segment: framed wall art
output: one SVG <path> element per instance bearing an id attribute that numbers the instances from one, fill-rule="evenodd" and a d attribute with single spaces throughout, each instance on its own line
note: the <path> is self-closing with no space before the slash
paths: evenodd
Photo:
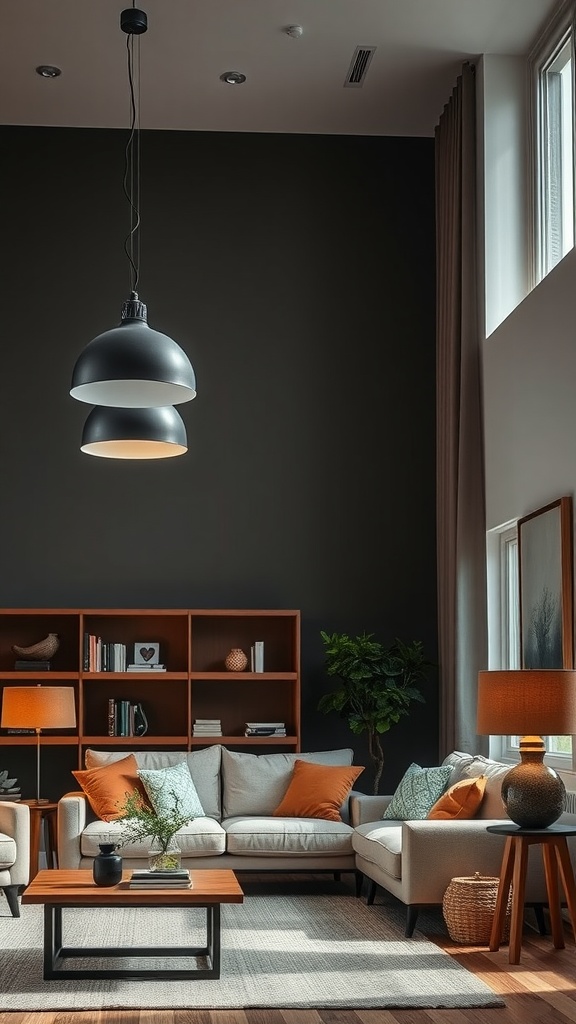
<path id="1" fill-rule="evenodd" d="M 518 550 L 519 562 L 521 666 L 526 669 L 544 668 L 551 669 L 572 668 L 574 655 L 573 618 L 573 550 L 572 497 L 563 497 L 518 520 Z"/>

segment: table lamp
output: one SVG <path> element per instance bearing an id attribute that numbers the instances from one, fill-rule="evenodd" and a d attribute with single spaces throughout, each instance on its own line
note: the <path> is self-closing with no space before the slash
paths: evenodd
<path id="1" fill-rule="evenodd" d="M 37 773 L 36 786 L 37 790 L 36 803 L 41 804 L 49 801 L 40 797 L 40 735 L 42 729 L 52 729 L 75 728 L 76 722 L 74 687 L 43 686 L 39 684 L 35 686 L 3 687 L 2 712 L 0 724 L 2 728 L 35 729 L 37 741 Z"/>
<path id="2" fill-rule="evenodd" d="M 521 827 L 533 829 L 546 828 L 558 819 L 564 808 L 565 786 L 558 774 L 543 761 L 546 750 L 542 735 L 569 735 L 576 732 L 576 670 L 531 669 L 518 670 L 480 671 L 478 679 L 477 733 L 487 735 L 520 735 L 521 763 L 512 767 L 502 781 L 502 798 L 508 817 Z"/>

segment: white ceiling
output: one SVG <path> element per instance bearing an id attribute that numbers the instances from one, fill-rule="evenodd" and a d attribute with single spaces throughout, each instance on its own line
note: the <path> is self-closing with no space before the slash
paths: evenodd
<path id="1" fill-rule="evenodd" d="M 138 5 L 148 14 L 149 31 L 141 37 L 141 127 L 155 129 L 417 136 L 431 136 L 464 60 L 484 53 L 518 55 L 526 53 L 558 4 L 558 0 L 141 0 Z M 128 124 L 128 89 L 126 63 L 126 37 L 119 27 L 120 12 L 130 0 L 0 0 L 0 124 L 124 127 Z M 343 88 L 356 46 L 377 47 L 362 88 Z M 242 86 L 226 86 L 218 77 L 228 69 L 243 72 L 248 79 Z M 56 64 L 63 75 L 48 81 L 34 73 L 38 64 Z M 301 38 L 291 38 L 282 30 L 295 23 L 304 27 Z"/>

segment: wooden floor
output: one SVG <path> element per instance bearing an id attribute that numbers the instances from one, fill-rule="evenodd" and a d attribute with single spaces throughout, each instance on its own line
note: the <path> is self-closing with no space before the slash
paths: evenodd
<path id="1" fill-rule="evenodd" d="M 566 949 L 554 950 L 549 936 L 541 936 L 528 924 L 524 932 L 521 961 L 519 965 L 509 965 L 506 945 L 495 953 L 490 953 L 486 948 L 458 947 L 445 934 L 426 932 L 427 936 L 443 948 L 468 970 L 479 977 L 506 1002 L 506 1007 L 489 1009 L 387 1010 L 295 1009 L 211 1010 L 106 1010 L 74 1013 L 69 1011 L 47 1012 L 1 1012 L 0 994 L 0 1024 L 576 1024 L 576 945 L 569 926 L 565 925 Z"/>

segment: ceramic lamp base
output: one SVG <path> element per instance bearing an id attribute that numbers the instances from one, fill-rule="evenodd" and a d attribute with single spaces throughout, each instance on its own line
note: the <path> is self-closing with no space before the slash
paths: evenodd
<path id="1" fill-rule="evenodd" d="M 511 820 L 523 828 L 547 828 L 559 818 L 564 809 L 565 789 L 564 783 L 553 769 L 543 763 L 545 747 L 541 737 L 524 736 L 520 744 L 521 763 L 513 767 L 505 776 L 502 783 L 502 797 L 507 813 Z"/>

